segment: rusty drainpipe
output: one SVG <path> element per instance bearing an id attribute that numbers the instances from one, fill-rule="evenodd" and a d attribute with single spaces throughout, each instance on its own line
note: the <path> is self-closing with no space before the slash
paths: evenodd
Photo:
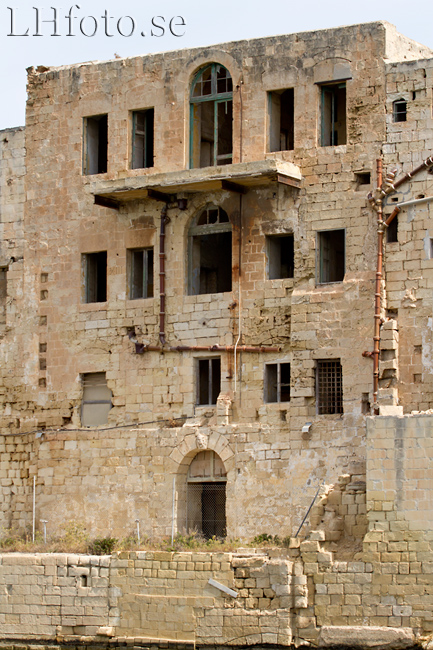
<path id="1" fill-rule="evenodd" d="M 382 159 L 377 159 L 377 185 L 378 189 L 377 208 L 377 225 L 378 239 L 377 262 L 376 280 L 375 289 L 374 339 L 373 362 L 373 404 L 376 405 L 378 396 L 379 372 L 380 336 L 381 317 L 380 313 L 381 309 L 381 286 L 383 266 L 383 237 L 385 226 L 383 220 L 383 201 L 382 194 L 383 172 Z M 374 408 L 376 414 L 377 408 Z"/>
<path id="2" fill-rule="evenodd" d="M 160 241 L 160 284 L 160 324 L 159 339 L 163 347 L 166 343 L 165 334 L 165 256 L 165 227 L 168 220 L 167 215 L 167 204 L 165 204 L 161 211 Z"/>

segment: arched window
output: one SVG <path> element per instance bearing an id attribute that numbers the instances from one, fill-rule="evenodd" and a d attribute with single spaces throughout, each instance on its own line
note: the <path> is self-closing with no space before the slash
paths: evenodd
<path id="1" fill-rule="evenodd" d="M 190 136 L 190 168 L 197 168 L 227 164 L 232 163 L 232 104 L 233 94 L 232 79 L 227 69 L 221 65 L 213 63 L 199 71 L 193 82 L 191 91 Z"/>
<path id="2" fill-rule="evenodd" d="M 231 291 L 232 285 L 232 227 L 227 214 L 222 208 L 214 206 L 207 206 L 194 220 L 189 232 L 189 294 L 193 295 L 224 292 Z"/>
<path id="3" fill-rule="evenodd" d="M 207 538 L 226 536 L 226 485 L 227 477 L 224 465 L 220 457 L 214 452 L 210 450 L 198 452 L 189 466 L 187 477 L 187 518 L 186 527 L 187 531 L 195 530 Z"/>

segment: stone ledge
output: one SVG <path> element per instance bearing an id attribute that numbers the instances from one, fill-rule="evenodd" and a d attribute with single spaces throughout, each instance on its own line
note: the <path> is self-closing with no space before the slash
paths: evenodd
<path id="1" fill-rule="evenodd" d="M 415 643 L 415 637 L 412 628 L 391 628 L 372 626 L 368 627 L 358 626 L 325 626 L 321 628 L 318 640 L 318 647 L 324 647 L 343 646 L 381 649 L 398 650 L 402 648 L 412 647 Z"/>

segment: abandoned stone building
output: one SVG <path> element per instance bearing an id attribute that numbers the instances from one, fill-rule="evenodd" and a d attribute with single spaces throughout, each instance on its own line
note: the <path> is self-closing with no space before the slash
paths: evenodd
<path id="1" fill-rule="evenodd" d="M 382 469 L 392 472 L 376 433 L 387 416 L 403 430 L 416 412 L 433 407 L 433 227 L 430 221 L 433 158 L 433 52 L 397 33 L 392 24 L 374 23 L 117 60 L 29 70 L 26 126 L 1 131 L 0 335 L 1 527 L 25 530 L 45 519 L 49 534 L 59 534 L 72 519 L 95 533 L 128 536 L 140 522 L 142 535 L 157 538 L 193 528 L 207 536 L 252 537 L 260 533 L 294 535 L 320 484 L 334 484 L 346 473 L 364 496 L 348 514 L 352 534 L 361 538 L 367 529 L 366 506 L 373 522 L 393 508 Z M 417 475 L 419 491 L 398 501 L 412 524 L 424 526 L 430 510 L 431 478 Z M 397 456 L 397 483 L 416 463 L 431 447 L 418 454 L 417 441 L 412 456 Z M 365 504 L 365 471 L 369 452 L 372 464 Z"/>

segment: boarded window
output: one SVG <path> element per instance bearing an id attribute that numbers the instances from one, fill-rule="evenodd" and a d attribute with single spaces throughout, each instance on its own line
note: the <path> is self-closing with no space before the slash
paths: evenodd
<path id="1" fill-rule="evenodd" d="M 345 144 L 347 140 L 346 131 L 346 83 L 341 83 L 333 85 L 321 85 L 321 146 L 333 146 Z"/>
<path id="2" fill-rule="evenodd" d="M 401 99 L 393 102 L 393 122 L 397 123 L 399 122 L 403 122 L 407 121 L 407 103 L 405 100 Z"/>
<path id="3" fill-rule="evenodd" d="M 134 111 L 132 114 L 132 125 L 133 129 L 132 140 L 132 168 L 135 169 L 154 167 L 154 108 L 140 111 Z"/>
<path id="4" fill-rule="evenodd" d="M 6 324 L 6 312 L 7 290 L 7 268 L 0 268 L 0 324 Z"/>
<path id="5" fill-rule="evenodd" d="M 128 294 L 130 299 L 151 298 L 154 294 L 153 254 L 153 248 L 145 248 L 143 249 L 131 249 L 127 251 L 127 261 L 129 269 L 128 275 L 129 281 Z"/>
<path id="6" fill-rule="evenodd" d="M 187 486 L 187 514 L 186 529 L 189 531 L 193 530 L 207 538 L 216 537 L 225 537 L 226 533 L 226 470 L 220 457 L 214 451 L 206 450 L 197 454 L 192 461 L 188 471 Z"/>
<path id="7" fill-rule="evenodd" d="M 316 390 L 317 400 L 317 410 L 318 414 L 339 414 L 343 413 L 343 398 L 342 369 L 340 360 L 319 360 L 317 363 L 317 386 Z"/>
<path id="8" fill-rule="evenodd" d="M 105 113 L 104 115 L 93 116 L 84 118 L 84 135 L 83 158 L 83 173 L 87 175 L 103 173 L 107 172 L 108 135 L 108 117 Z"/>
<path id="9" fill-rule="evenodd" d="M 102 252 L 89 253 L 82 256 L 83 261 L 84 279 L 84 303 L 106 302 L 107 296 L 107 251 L 100 251 Z"/>
<path id="10" fill-rule="evenodd" d="M 112 406 L 112 393 L 107 384 L 105 372 L 99 372 L 97 373 L 86 373 L 82 375 L 83 391 L 81 414 L 81 419 L 82 425 L 91 427 L 106 424 L 108 421 L 108 414 Z"/>
<path id="11" fill-rule="evenodd" d="M 269 127 L 270 127 L 269 138 L 269 151 L 281 151 L 292 150 L 294 147 L 294 89 L 290 89 L 275 91 L 268 93 Z"/>
<path id="12" fill-rule="evenodd" d="M 294 278 L 294 238 L 292 234 L 287 235 L 273 236 L 267 236 L 268 275 L 269 279 L 290 278 Z"/>
<path id="13" fill-rule="evenodd" d="M 290 401 L 290 363 L 274 363 L 265 365 L 265 402 L 271 403 L 276 402 L 285 402 Z"/>
<path id="14" fill-rule="evenodd" d="M 329 283 L 343 281 L 345 273 L 345 232 L 343 228 L 340 230 L 334 230 L 324 231 L 317 233 L 318 239 L 318 283 Z"/>
<path id="15" fill-rule="evenodd" d="M 189 233 L 190 244 L 189 267 L 189 291 L 191 295 L 226 292 L 232 289 L 232 228 L 226 212 L 219 207 L 211 206 L 201 212 L 194 221 Z"/>
<path id="16" fill-rule="evenodd" d="M 197 386 L 197 405 L 213 405 L 217 403 L 217 399 L 220 393 L 221 383 L 221 362 L 219 356 L 207 359 L 198 359 Z"/>
<path id="17" fill-rule="evenodd" d="M 190 168 L 197 168 L 227 164 L 232 163 L 232 133 L 233 129 L 232 125 L 233 117 L 232 111 L 233 95 L 232 79 L 227 69 L 215 62 L 198 72 L 192 85 L 190 101 Z"/>

